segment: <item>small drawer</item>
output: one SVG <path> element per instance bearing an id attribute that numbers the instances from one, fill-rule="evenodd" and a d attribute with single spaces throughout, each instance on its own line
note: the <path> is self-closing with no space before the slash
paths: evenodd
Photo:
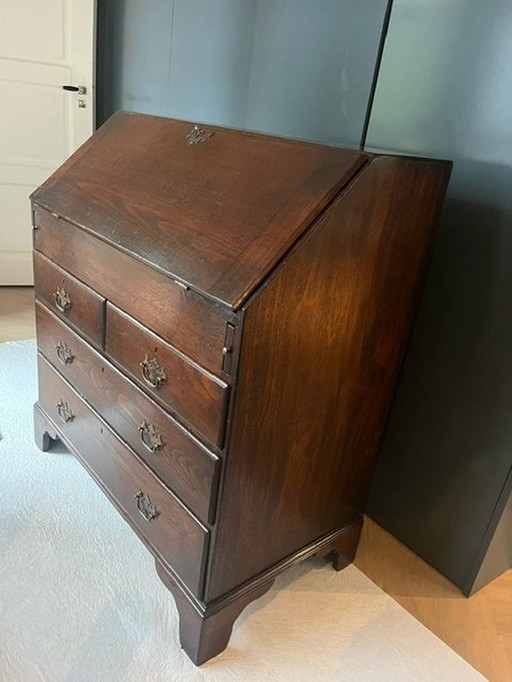
<path id="1" fill-rule="evenodd" d="M 175 572 L 195 595 L 200 597 L 204 563 L 206 556 L 209 533 L 144 465 L 135 456 L 107 425 L 40 355 L 38 359 L 39 377 L 39 406 L 54 425 L 65 442 L 75 453 L 143 540 L 165 565 Z"/>
<path id="2" fill-rule="evenodd" d="M 34 273 L 36 298 L 42 301 L 61 318 L 65 320 L 79 331 L 98 347 L 103 345 L 104 309 L 105 299 L 73 276 L 45 257 L 34 251 Z"/>
<path id="3" fill-rule="evenodd" d="M 135 257 L 118 249 L 78 227 L 34 204 L 34 247 L 53 261 L 62 264 L 77 277 L 91 286 L 103 296 L 191 358 L 215 374 L 225 377 L 223 348 L 227 346 L 226 337 L 229 323 L 234 323 L 236 315 L 227 308 L 211 301 L 198 293 L 182 287 L 170 277 Z"/>
<path id="4" fill-rule="evenodd" d="M 133 379 L 160 403 L 167 407 L 191 428 L 213 445 L 222 446 L 225 409 L 228 391 L 227 384 L 215 376 L 208 373 L 160 338 L 111 304 L 107 302 L 105 351 L 115 363 L 128 372 Z"/>
<path id="5" fill-rule="evenodd" d="M 60 321 L 41 304 L 36 303 L 36 320 L 39 350 L 123 439 L 203 522 L 213 521 L 219 463 L 218 459 L 202 445 L 140 389 L 125 377 L 102 356 Z"/>

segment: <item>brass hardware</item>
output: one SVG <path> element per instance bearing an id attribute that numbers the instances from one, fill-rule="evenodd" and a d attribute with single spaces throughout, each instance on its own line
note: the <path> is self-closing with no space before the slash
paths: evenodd
<path id="1" fill-rule="evenodd" d="M 157 432 L 152 424 L 147 424 L 145 420 L 138 428 L 141 438 L 142 442 L 146 449 L 152 453 L 154 453 L 162 449 L 163 445 L 161 435 Z"/>
<path id="2" fill-rule="evenodd" d="M 136 501 L 137 505 L 139 511 L 146 521 L 150 522 L 158 517 L 159 513 L 148 495 L 139 490 L 137 494 L 134 497 Z"/>
<path id="3" fill-rule="evenodd" d="M 63 313 L 68 312 L 72 306 L 72 302 L 70 296 L 66 291 L 64 287 L 57 287 L 57 289 L 53 295 L 55 303 L 57 309 Z"/>
<path id="4" fill-rule="evenodd" d="M 230 374 L 232 367 L 233 351 L 235 336 L 235 328 L 233 324 L 228 323 L 226 327 L 225 343 L 222 349 L 223 360 L 222 363 L 222 369 L 226 374 Z"/>
<path id="5" fill-rule="evenodd" d="M 72 412 L 67 403 L 61 400 L 60 400 L 56 407 L 59 415 L 63 422 L 67 423 L 72 422 L 75 416 Z"/>
<path id="6" fill-rule="evenodd" d="M 186 138 L 189 145 L 191 145 L 205 142 L 211 138 L 216 132 L 203 128 L 199 128 L 196 124 L 191 131 L 187 134 Z"/>
<path id="7" fill-rule="evenodd" d="M 72 364 L 74 357 L 72 353 L 67 344 L 63 343 L 59 341 L 56 346 L 56 353 L 58 357 L 62 364 L 66 365 L 68 364 Z"/>
<path id="8" fill-rule="evenodd" d="M 145 359 L 139 364 L 142 369 L 142 375 L 147 384 L 154 388 L 160 388 L 161 385 L 164 384 L 167 378 L 164 369 L 159 367 L 156 356 L 149 360 L 146 353 Z"/>

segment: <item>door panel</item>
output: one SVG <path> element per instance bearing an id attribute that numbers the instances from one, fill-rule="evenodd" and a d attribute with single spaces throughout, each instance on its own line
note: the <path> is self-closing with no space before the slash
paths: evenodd
<path id="1" fill-rule="evenodd" d="M 31 258 L 31 220 L 28 196 L 93 132 L 93 71 L 95 0 L 2 0 L 0 8 L 0 284 L 31 284 L 33 280 Z M 69 84 L 86 86 L 86 95 L 64 91 L 61 86 Z M 79 108 L 79 99 L 86 106 Z"/>
<path id="2" fill-rule="evenodd" d="M 46 0 L 34 2 L 34 0 L 2 0 L 2 6 L 0 10 L 0 43 L 2 56 L 7 56 L 12 59 L 61 61 L 65 61 L 66 41 L 66 35 L 63 29 L 67 19 L 68 2 L 64 0 Z"/>
<path id="3" fill-rule="evenodd" d="M 69 108 L 70 103 L 57 83 L 53 84 L 42 84 L 35 81 L 38 75 L 37 67 L 33 69 L 34 81 L 4 81 L 1 86 L 2 98 L 9 102 L 9 106 L 0 108 L 0 128 L 10 131 L 2 142 L 2 165 L 26 165 L 50 168 L 63 159 L 68 151 L 70 139 L 69 122 L 70 115 Z M 66 80 L 68 70 L 62 68 L 59 80 Z M 16 125 L 12 125 L 12 110 L 18 111 Z M 38 105 L 34 108 L 34 100 Z"/>

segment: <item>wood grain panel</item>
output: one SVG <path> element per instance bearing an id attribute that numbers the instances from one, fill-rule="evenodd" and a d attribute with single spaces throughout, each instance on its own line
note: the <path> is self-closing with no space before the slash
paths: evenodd
<path id="1" fill-rule="evenodd" d="M 114 429 L 177 496 L 203 521 L 211 521 L 214 510 L 217 478 L 218 459 L 195 439 L 177 422 L 76 334 L 63 324 L 41 304 L 36 304 L 36 311 L 38 347 L 47 360 L 79 391 L 110 426 Z M 146 448 L 141 439 L 140 427 L 144 423 L 153 426 L 161 438 L 162 447 L 153 453 Z M 57 344 L 65 344 L 71 353 L 73 361 L 63 364 L 56 351 Z"/>
<path id="2" fill-rule="evenodd" d="M 208 532 L 202 528 L 179 502 L 130 451 L 114 434 L 109 428 L 40 355 L 38 359 L 39 377 L 39 405 L 82 462 L 100 484 L 131 525 L 162 561 L 179 576 L 196 596 L 200 592 L 204 558 L 208 540 Z M 149 495 L 156 508 L 157 517 L 150 521 L 146 520 L 138 510 L 136 496 L 140 491 Z M 72 419 L 66 423 L 60 418 L 56 404 L 61 400 L 67 404 L 73 415 Z"/>
<path id="3" fill-rule="evenodd" d="M 119 111 L 100 129 L 96 135 L 32 195 L 36 203 L 92 231 L 108 241 L 212 298 L 237 308 L 307 227 L 312 219 L 353 175 L 367 157 L 359 151 L 211 127 L 213 135 L 201 144 L 189 144 L 187 137 L 193 127 L 192 123 Z"/>
<path id="4" fill-rule="evenodd" d="M 375 159 L 345 194 L 337 199 L 246 312 L 234 412 L 207 599 L 216 598 L 317 538 L 350 521 L 362 512 L 381 432 L 407 337 L 429 247 L 433 223 L 444 193 L 451 165 L 408 159 Z"/>
<path id="5" fill-rule="evenodd" d="M 225 405 L 228 392 L 227 384 L 216 377 L 208 374 L 154 334 L 109 303 L 107 309 L 105 350 L 107 354 L 115 363 L 120 365 L 144 390 L 148 392 L 159 402 L 170 409 L 211 444 L 221 446 L 224 428 Z M 166 377 L 164 383 L 156 389 L 151 386 L 142 378 L 141 364 L 146 358 L 150 360 L 155 358 Z"/>

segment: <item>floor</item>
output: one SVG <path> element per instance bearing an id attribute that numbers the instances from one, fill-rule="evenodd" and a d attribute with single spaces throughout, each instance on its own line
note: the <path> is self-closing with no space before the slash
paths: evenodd
<path id="1" fill-rule="evenodd" d="M 512 571 L 507 572 L 468 600 L 446 579 L 370 519 L 366 519 L 362 537 L 355 563 L 360 570 L 492 682 L 510 682 L 512 678 Z M 33 290 L 29 287 L 0 287 L 0 342 L 35 337 L 34 320 Z"/>

